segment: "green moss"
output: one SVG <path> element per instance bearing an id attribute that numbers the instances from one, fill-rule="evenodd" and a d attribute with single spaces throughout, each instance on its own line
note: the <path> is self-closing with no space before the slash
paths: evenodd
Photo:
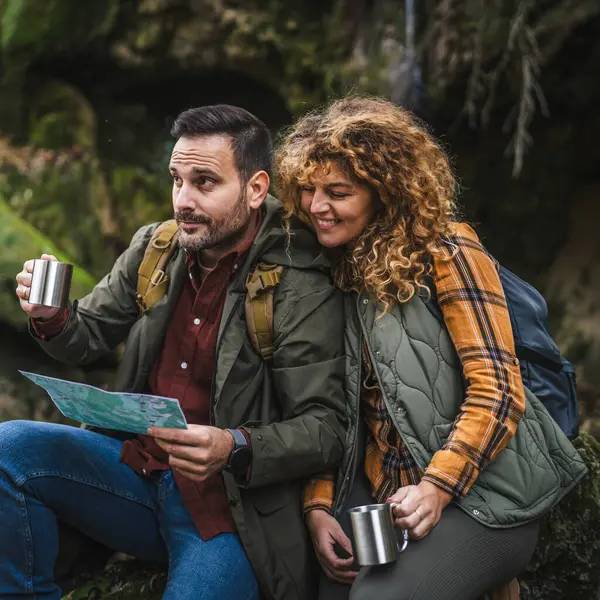
<path id="1" fill-rule="evenodd" d="M 91 2 L 82 2 L 78 0 L 46 0 L 42 2 L 35 0 L 4 0 L 1 10 L 1 43 L 3 50 L 10 54 L 26 54 L 33 58 L 42 51 L 51 47 L 63 50 L 75 45 L 81 45 L 110 30 L 115 20 L 118 9 L 118 0 L 95 0 Z"/>
<path id="2" fill-rule="evenodd" d="M 93 108 L 83 94 L 72 86 L 60 81 L 53 81 L 40 88 L 30 102 L 32 107 L 29 114 L 30 130 L 29 138 L 31 144 L 37 147 L 52 149 L 61 149 L 75 147 L 91 150 L 95 149 L 96 119 Z"/>
<path id="3" fill-rule="evenodd" d="M 597 600 L 600 596 L 600 512 L 600 442 L 584 432 L 575 443 L 589 470 L 588 474 L 580 485 L 569 494 L 548 516 L 544 521 L 538 547 L 526 573 L 522 578 L 522 600 L 556 600 L 566 598 L 570 600 Z"/>
<path id="4" fill-rule="evenodd" d="M 19 307 L 14 291 L 16 285 L 14 279 L 17 273 L 21 270 L 25 260 L 38 257 L 43 253 L 54 254 L 60 261 L 74 263 L 70 257 L 58 250 L 51 240 L 13 212 L 4 200 L 0 197 L 0 313 L 3 319 L 14 324 L 21 324 L 26 322 L 26 317 Z M 73 276 L 71 296 L 75 298 L 80 298 L 92 290 L 96 282 L 87 272 L 75 264 Z"/>

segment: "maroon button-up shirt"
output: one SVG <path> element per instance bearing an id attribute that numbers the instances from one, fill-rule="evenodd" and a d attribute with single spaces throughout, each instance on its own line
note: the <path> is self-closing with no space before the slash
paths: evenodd
<path id="1" fill-rule="evenodd" d="M 188 424 L 210 425 L 211 391 L 215 363 L 218 331 L 228 287 L 233 274 L 253 241 L 260 224 L 260 216 L 246 238 L 234 249 L 219 258 L 215 266 L 209 269 L 199 264 L 195 256 L 188 256 L 188 278 L 185 283 L 168 329 L 161 353 L 151 369 L 148 383 L 152 394 L 178 399 Z M 174 477 L 186 505 L 202 538 L 206 541 L 219 534 L 236 530 L 221 474 L 217 472 L 202 482 L 193 481 L 175 470 Z M 153 438 L 142 434 L 124 443 L 120 459 L 142 476 L 149 477 L 154 473 L 169 469 L 168 454 L 157 445 Z M 66 317 L 64 312 L 50 321 L 33 323 L 37 334 L 46 339 L 60 332 Z"/>

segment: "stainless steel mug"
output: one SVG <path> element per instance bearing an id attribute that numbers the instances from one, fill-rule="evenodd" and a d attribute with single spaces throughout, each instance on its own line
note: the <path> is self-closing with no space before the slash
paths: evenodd
<path id="1" fill-rule="evenodd" d="M 404 551 L 408 543 L 408 532 L 404 529 L 402 547 L 398 541 L 392 511 L 395 503 L 363 505 L 349 510 L 354 535 L 357 563 L 362 566 L 382 565 L 395 561 L 400 553 Z"/>
<path id="2" fill-rule="evenodd" d="M 70 264 L 47 260 L 38 259 L 34 261 L 30 291 L 28 302 L 31 304 L 60 308 L 68 305 L 73 266 Z"/>

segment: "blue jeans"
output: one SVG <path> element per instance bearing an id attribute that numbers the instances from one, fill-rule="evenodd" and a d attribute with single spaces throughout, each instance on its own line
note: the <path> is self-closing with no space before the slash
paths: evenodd
<path id="1" fill-rule="evenodd" d="M 237 535 L 221 534 L 208 541 L 202 541 L 169 471 L 151 479 L 142 478 L 119 460 L 122 442 L 93 432 L 62 425 L 22 421 L 0 423 L 0 599 L 31 598 L 49 600 L 58 600 L 62 593 L 53 580 L 53 571 L 58 549 L 58 518 L 112 549 L 151 561 L 168 563 L 168 582 L 163 598 L 170 600 L 198 600 L 223 599 L 256 600 L 259 596 L 257 582 Z"/>

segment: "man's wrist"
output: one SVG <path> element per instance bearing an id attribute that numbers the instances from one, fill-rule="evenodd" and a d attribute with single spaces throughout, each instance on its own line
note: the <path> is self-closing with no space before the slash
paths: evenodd
<path id="1" fill-rule="evenodd" d="M 224 466 L 228 464 L 229 458 L 235 446 L 235 440 L 230 430 L 224 429 L 226 430 L 222 430 L 223 434 L 224 442 L 223 446 L 224 448 L 224 454 L 223 458 L 224 462 Z"/>
<path id="2" fill-rule="evenodd" d="M 245 431 L 239 428 L 237 429 L 226 429 L 225 431 L 228 435 L 228 443 L 229 453 L 225 461 L 223 468 L 238 477 L 246 477 L 252 460 L 252 450 L 250 440 Z"/>

